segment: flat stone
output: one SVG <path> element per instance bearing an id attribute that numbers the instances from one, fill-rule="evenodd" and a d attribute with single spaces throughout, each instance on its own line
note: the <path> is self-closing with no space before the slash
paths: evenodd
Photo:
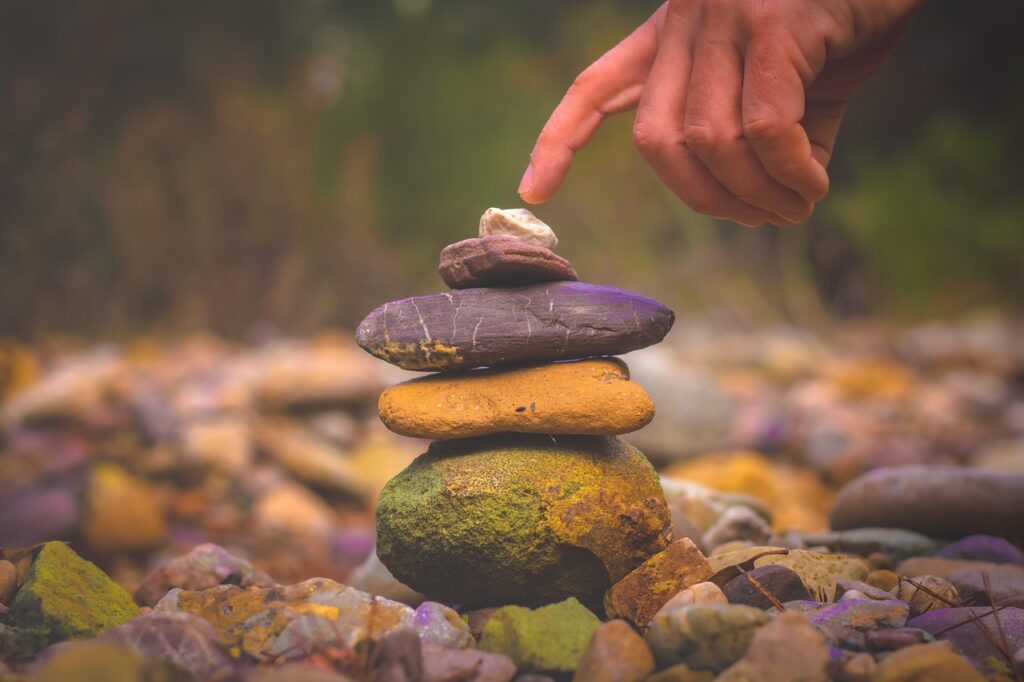
<path id="1" fill-rule="evenodd" d="M 659 612 L 653 621 L 645 637 L 660 667 L 683 663 L 696 670 L 708 670 L 720 672 L 740 659 L 746 652 L 756 630 L 770 620 L 768 614 L 760 609 L 741 605 L 712 605 L 708 606 L 686 606 Z"/>
<path id="2" fill-rule="evenodd" d="M 892 651 L 919 644 L 925 643 L 931 637 L 922 630 L 911 628 L 899 628 L 895 629 L 885 629 L 866 632 L 866 640 L 867 648 L 871 651 Z"/>
<path id="3" fill-rule="evenodd" d="M 688 537 L 674 542 L 661 552 L 651 557 L 612 586 L 603 597 L 606 614 L 613 618 L 624 618 L 641 627 L 645 627 L 666 602 L 682 590 L 704 581 L 711 576 L 711 570 L 705 557 Z"/>
<path id="4" fill-rule="evenodd" d="M 997 564 L 990 567 L 975 567 L 963 568 L 946 575 L 947 579 L 954 586 L 961 599 L 972 598 L 974 604 L 988 604 L 994 601 L 998 604 L 1004 604 L 1012 600 L 1016 606 L 1024 606 L 1024 567 L 1013 564 Z"/>
<path id="5" fill-rule="evenodd" d="M 932 644 L 911 646 L 892 653 L 884 658 L 872 678 L 872 682 L 920 682 L 946 680 L 961 682 L 984 682 L 985 677 L 978 673 L 966 659 L 941 647 Z"/>
<path id="6" fill-rule="evenodd" d="M 829 649 L 825 638 L 799 614 L 783 613 L 756 632 L 743 658 L 727 669 L 717 678 L 715 682 L 749 682 L 753 680 L 799 680 L 803 682 L 826 682 L 829 678 L 826 671 L 829 660 Z"/>
<path id="7" fill-rule="evenodd" d="M 523 362 L 563 360 L 606 355 L 618 355 L 660 342 L 675 322 L 672 311 L 653 299 L 612 287 L 575 282 L 560 282 L 503 289 L 467 289 L 394 301 L 377 308 L 362 321 L 355 336 L 359 345 L 377 357 L 408 370 L 452 370 Z"/>
<path id="8" fill-rule="evenodd" d="M 550 249 L 554 249 L 558 244 L 558 240 L 554 232 L 547 224 L 540 220 L 530 211 L 524 208 L 508 209 L 492 208 L 486 210 L 481 217 L 479 225 L 479 236 L 509 236 L 525 242 Z"/>
<path id="9" fill-rule="evenodd" d="M 1000 564 L 1012 564 L 1024 566 L 1024 551 L 1002 538 L 988 535 L 971 535 L 952 543 L 936 553 L 935 556 L 942 558 L 982 561 Z"/>
<path id="10" fill-rule="evenodd" d="M 644 640 L 626 621 L 613 619 L 602 624 L 593 634 L 580 660 L 573 677 L 573 682 L 641 682 L 654 672 L 655 666 L 654 658 Z"/>
<path id="11" fill-rule="evenodd" d="M 384 487 L 377 506 L 378 556 L 397 579 L 431 598 L 472 608 L 513 603 L 537 605 L 573 596 L 588 604 L 598 604 L 606 589 L 669 544 L 670 518 L 654 469 L 638 450 L 615 437 L 502 434 L 483 438 L 439 441 Z"/>
<path id="12" fill-rule="evenodd" d="M 886 600 L 891 599 L 893 595 L 888 591 L 867 583 L 855 580 L 840 580 L 837 584 L 837 597 L 843 598 L 847 593 L 854 592 L 859 593 L 863 598 L 879 600 Z"/>
<path id="13" fill-rule="evenodd" d="M 862 631 L 883 628 L 898 628 L 906 625 L 909 612 L 908 605 L 898 600 L 851 599 L 833 603 L 803 602 L 789 602 L 785 604 L 786 611 L 799 611 L 814 625 L 839 625 Z"/>
<path id="14" fill-rule="evenodd" d="M 698 605 L 710 605 L 714 604 L 725 605 L 729 603 L 724 593 L 714 582 L 700 582 L 679 592 L 668 600 L 661 608 L 659 612 L 683 606 Z"/>
<path id="15" fill-rule="evenodd" d="M 834 600 L 838 581 L 846 579 L 863 580 L 867 577 L 868 567 L 861 559 L 841 554 L 828 554 L 803 550 L 789 550 L 787 554 L 771 554 L 755 559 L 754 568 L 774 564 L 784 566 L 796 572 L 812 596 L 823 601 Z M 709 562 L 716 573 L 723 568 L 742 563 L 755 556 L 773 548 L 769 547 L 751 547 L 709 557 Z"/>
<path id="16" fill-rule="evenodd" d="M 563 673 L 572 672 L 576 669 L 591 638 L 601 624 L 600 620 L 575 599 L 570 599 L 533 610 L 518 606 L 507 606 L 498 610 L 486 625 L 479 643 L 480 649 L 505 655 L 512 659 L 522 671 L 546 673 Z"/>
<path id="17" fill-rule="evenodd" d="M 465 373 L 434 375 L 407 381 L 385 390 L 378 403 L 380 418 L 389 429 L 403 435 L 427 439 L 446 439 L 478 436 L 501 432 L 596 435 L 615 435 L 636 431 L 654 417 L 654 405 L 641 386 L 629 381 L 629 370 L 621 360 L 608 358 L 507 369 L 478 370 Z"/>
<path id="18" fill-rule="evenodd" d="M 469 239 L 454 243 L 442 249 L 438 270 L 441 279 L 452 289 L 461 289 L 479 287 L 505 287 L 556 281 L 576 281 L 579 277 L 570 262 L 547 248 L 511 237 L 501 236 L 489 236 Z"/>
<path id="19" fill-rule="evenodd" d="M 850 530 L 815 533 L 802 533 L 797 536 L 808 546 L 823 546 L 835 551 L 844 552 L 867 556 L 877 552 L 883 554 L 895 563 L 914 556 L 926 556 L 934 553 L 939 545 L 936 541 L 921 533 L 895 528 L 856 528 Z"/>
<path id="20" fill-rule="evenodd" d="M 507 682 L 515 676 L 516 666 L 512 660 L 504 655 L 472 649 L 456 649 L 446 648 L 435 645 L 424 645 L 422 663 L 423 668 L 421 682 L 450 682 L 454 680 L 471 680 L 475 682 Z"/>
<path id="21" fill-rule="evenodd" d="M 772 601 L 756 586 L 754 581 L 776 598 L 779 603 L 798 600 L 810 600 L 811 596 L 800 577 L 796 572 L 784 566 L 773 564 L 769 564 L 754 569 L 731 580 L 722 588 L 730 603 L 747 605 L 763 609 L 773 609 Z"/>
<path id="22" fill-rule="evenodd" d="M 844 486 L 836 498 L 831 517 L 831 526 L 837 530 L 870 527 L 904 528 L 935 537 L 957 538 L 977 534 L 993 535 L 1017 542 L 1024 540 L 1024 525 L 1019 522 L 1024 516 L 1024 475 L 949 466 L 914 465 L 882 468 L 865 474 Z"/>
<path id="23" fill-rule="evenodd" d="M 952 643 L 957 649 L 977 663 L 995 672 L 1008 664 L 986 633 L 993 634 L 998 642 L 1000 627 L 1006 639 L 1007 648 L 1011 653 L 1024 646 L 1024 609 L 1010 607 L 998 609 L 999 626 L 990 607 L 960 607 L 934 610 L 911 619 L 907 625 L 926 631 L 940 640 Z"/>

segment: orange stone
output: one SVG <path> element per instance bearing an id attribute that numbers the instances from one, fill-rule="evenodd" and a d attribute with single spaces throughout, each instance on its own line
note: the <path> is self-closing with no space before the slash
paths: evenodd
<path id="1" fill-rule="evenodd" d="M 399 384 L 384 391 L 378 405 L 380 418 L 389 429 L 403 435 L 428 439 L 446 439 L 478 436 L 501 432 L 536 433 L 578 435 L 616 435 L 635 431 L 650 422 L 654 415 L 654 405 L 643 388 L 629 380 L 628 367 L 613 357 L 506 369 L 478 370 L 456 374 L 433 375 Z"/>

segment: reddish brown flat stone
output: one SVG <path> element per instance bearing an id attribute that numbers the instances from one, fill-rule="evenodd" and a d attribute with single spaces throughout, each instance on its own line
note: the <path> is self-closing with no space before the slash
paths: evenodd
<path id="1" fill-rule="evenodd" d="M 441 251 L 438 272 L 445 284 L 454 289 L 482 287 L 512 286 L 555 281 L 576 281 L 579 277 L 570 262 L 554 253 L 550 249 L 510 237 L 498 236 L 486 236 L 455 242 Z"/>

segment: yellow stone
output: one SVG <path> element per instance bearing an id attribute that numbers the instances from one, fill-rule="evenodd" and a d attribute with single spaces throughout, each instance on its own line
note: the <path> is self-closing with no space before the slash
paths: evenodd
<path id="1" fill-rule="evenodd" d="M 167 531 L 163 508 L 155 492 L 147 482 L 112 464 L 101 464 L 93 469 L 89 485 L 87 511 L 82 530 L 85 542 L 95 553 L 102 554 L 147 550 L 162 545 Z"/>
<path id="2" fill-rule="evenodd" d="M 378 407 L 381 420 L 391 430 L 402 435 L 430 439 L 447 439 L 478 436 L 501 432 L 589 435 L 616 435 L 635 431 L 650 422 L 654 415 L 653 403 L 641 387 L 630 381 L 628 367 L 618 359 L 603 358 L 507 369 L 479 370 L 456 374 L 436 375 L 412 380 L 389 388 L 381 395 Z"/>

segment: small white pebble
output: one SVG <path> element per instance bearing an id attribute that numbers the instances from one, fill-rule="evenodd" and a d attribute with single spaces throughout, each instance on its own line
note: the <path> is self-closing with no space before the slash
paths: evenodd
<path id="1" fill-rule="evenodd" d="M 509 209 L 489 208 L 481 217 L 479 229 L 479 236 L 504 236 L 513 237 L 522 241 L 551 249 L 557 248 L 558 242 L 557 236 L 549 226 L 537 218 L 528 209 Z"/>

